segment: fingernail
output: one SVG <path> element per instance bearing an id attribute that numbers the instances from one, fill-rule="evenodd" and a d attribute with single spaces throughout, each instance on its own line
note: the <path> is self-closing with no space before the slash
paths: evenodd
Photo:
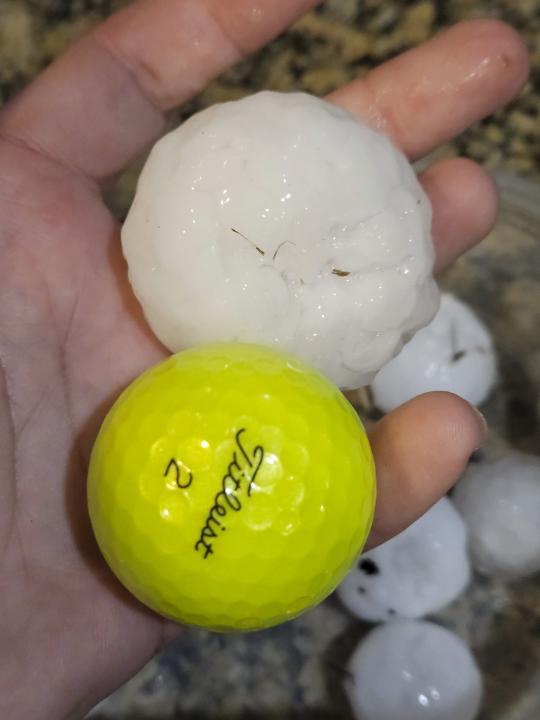
<path id="1" fill-rule="evenodd" d="M 481 437 L 480 441 L 478 445 L 475 449 L 475 451 L 479 450 L 482 444 L 487 437 L 488 433 L 488 424 L 484 415 L 475 407 L 473 407 L 474 412 L 478 419 L 481 432 Z"/>

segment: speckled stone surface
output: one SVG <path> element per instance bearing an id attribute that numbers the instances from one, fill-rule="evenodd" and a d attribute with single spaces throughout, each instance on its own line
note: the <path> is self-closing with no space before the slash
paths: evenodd
<path id="1" fill-rule="evenodd" d="M 483 455 L 500 454 L 507 446 L 540 453 L 540 191 L 535 181 L 540 179 L 540 0 L 328 0 L 315 12 L 309 14 L 270 46 L 217 80 L 178 115 L 185 115 L 216 101 L 238 97 L 262 87 L 285 90 L 302 89 L 319 95 L 367 71 L 370 67 L 431 36 L 438 28 L 466 17 L 489 15 L 504 18 L 520 30 L 531 47 L 532 78 L 520 99 L 443 149 L 443 155 L 462 154 L 479 160 L 499 173 L 503 203 L 499 224 L 486 242 L 462 259 L 442 279 L 443 285 L 471 304 L 493 332 L 499 359 L 499 384 L 484 409 L 492 429 Z M 288 625 L 257 634 L 221 636 L 187 628 L 179 642 L 154 660 L 134 679 L 94 711 L 94 720 L 174 720 L 271 720 L 280 718 L 351 719 L 343 688 L 347 658 L 369 627 L 349 617 L 332 597 L 316 609 Z M 510 586 L 476 577 L 465 596 L 436 618 L 470 642 L 484 674 L 486 691 L 481 720 L 538 720 L 540 716 L 540 580 L 536 578 Z M 0 0 L 0 101 L 6 101 L 67 44 L 112 11 L 128 3 L 124 0 Z M 108 199 L 121 217 L 129 205 L 138 169 L 137 164 L 127 172 Z M 512 178 L 517 173 L 529 180 Z"/>
<path id="2" fill-rule="evenodd" d="M 513 24 L 527 41 L 531 52 L 532 70 L 531 81 L 518 101 L 508 109 L 474 127 L 444 150 L 444 154 L 462 154 L 481 161 L 492 168 L 502 168 L 523 174 L 540 176 L 540 0 L 326 0 L 316 11 L 305 16 L 289 31 L 263 50 L 225 74 L 190 104 L 184 114 L 221 100 L 235 98 L 262 87 L 280 90 L 300 89 L 316 94 L 323 94 L 364 73 L 373 66 L 430 37 L 440 28 L 463 19 L 484 15 L 501 18 Z M 72 41 L 101 19 L 132 0 L 0 0 L 0 101 L 5 101 L 42 67 L 56 56 Z"/>

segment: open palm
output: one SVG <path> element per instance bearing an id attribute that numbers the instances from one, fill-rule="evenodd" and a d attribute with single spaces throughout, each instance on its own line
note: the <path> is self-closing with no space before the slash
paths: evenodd
<path id="1" fill-rule="evenodd" d="M 85 486 L 88 458 L 99 423 L 122 387 L 167 353 L 153 337 L 129 288 L 119 242 L 119 226 L 103 203 L 99 189 L 163 131 L 163 113 L 203 88 L 210 78 L 275 35 L 316 0 L 260 0 L 255 11 L 252 0 L 142 0 L 100 26 L 37 79 L 0 117 L 0 536 L 0 645 L 8 656 L 0 665 L 0 715 L 14 719 L 78 717 L 133 673 L 177 630 L 137 603 L 118 584 L 100 559 L 86 515 Z M 411 158 L 417 158 L 514 96 L 527 76 L 527 55 L 515 32 L 495 21 L 477 21 L 456 27 L 333 94 L 331 99 L 389 133 Z M 432 504 L 453 483 L 483 436 L 482 422 L 466 403 L 451 395 L 439 393 L 421 397 L 392 413 L 374 428 L 371 437 L 378 469 L 379 497 L 372 544 L 397 533 Z M 439 163 L 421 176 L 435 209 L 434 229 L 439 269 L 483 236 L 493 224 L 497 201 L 493 185 L 481 169 L 464 159 Z"/>

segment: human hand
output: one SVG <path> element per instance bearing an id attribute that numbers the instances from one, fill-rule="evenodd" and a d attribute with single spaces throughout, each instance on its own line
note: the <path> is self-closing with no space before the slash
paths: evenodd
<path id="1" fill-rule="evenodd" d="M 119 226 L 101 200 L 100 187 L 161 134 L 165 111 L 187 100 L 224 68 L 268 41 L 304 11 L 316 4 L 315 0 L 260 0 L 255 10 L 253 0 L 142 0 L 98 27 L 37 79 L 0 117 L 0 202 L 3 220 L 0 236 L 0 524 L 1 589 L 0 642 L 7 656 L 0 666 L 0 706 L 9 720 L 78 717 L 130 676 L 177 630 L 140 605 L 120 587 L 102 560 L 93 539 L 86 510 L 85 485 L 88 458 L 100 421 L 121 389 L 140 372 L 167 354 L 151 334 L 129 286 L 119 243 Z M 515 32 L 496 21 L 476 21 L 455 27 L 332 94 L 331 99 L 389 133 L 411 158 L 418 158 L 513 97 L 527 78 L 527 53 Z M 484 435 L 483 423 L 463 400 L 440 393 L 418 398 L 386 417 L 370 433 L 378 470 L 379 496 L 371 544 L 388 538 L 414 520 L 453 484 Z M 439 270 L 485 235 L 494 221 L 497 193 L 484 171 L 465 159 L 440 162 L 420 176 L 434 206 L 434 232 Z"/>

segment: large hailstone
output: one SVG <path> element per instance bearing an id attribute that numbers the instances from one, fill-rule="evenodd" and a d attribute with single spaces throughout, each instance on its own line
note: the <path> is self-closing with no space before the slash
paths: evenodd
<path id="1" fill-rule="evenodd" d="M 399 354 L 380 370 L 371 384 L 375 403 L 383 412 L 388 412 L 416 396 L 429 391 L 446 391 L 455 393 L 475 405 L 481 404 L 488 396 L 494 384 L 496 375 L 496 361 L 492 340 L 488 330 L 468 306 L 449 293 L 442 294 L 440 309 L 429 325 L 418 332 Z"/>
<path id="2" fill-rule="evenodd" d="M 459 637 L 442 627 L 423 621 L 396 621 L 381 626 L 370 632 L 351 657 L 348 668 L 351 678 L 346 683 L 346 688 L 355 716 L 361 720 L 473 720 L 479 711 L 482 695 L 482 679 L 475 661 L 469 650 Z"/>
<path id="3" fill-rule="evenodd" d="M 430 232 L 431 206 L 408 162 L 389 140 L 331 104 L 308 95 L 263 92 L 245 99 L 215 106 L 196 115 L 156 144 L 140 178 L 137 193 L 123 230 L 122 241 L 132 286 L 156 335 L 172 351 L 210 341 L 245 341 L 282 347 L 311 362 L 343 389 L 365 385 L 415 331 L 429 322 L 438 307 L 438 292 L 431 275 L 434 254 Z"/>
<path id="4" fill-rule="evenodd" d="M 342 602 L 354 615 L 369 621 L 383 621 L 397 618 L 418 618 L 438 611 L 456 599 L 465 590 L 470 578 L 470 566 L 467 549 L 467 533 L 465 524 L 448 498 L 443 497 L 419 519 L 405 530 L 387 542 L 362 555 L 357 563 L 337 589 L 338 596 Z"/>
<path id="5" fill-rule="evenodd" d="M 517 579 L 540 571 L 540 457 L 513 452 L 495 461 L 471 464 L 463 477 L 457 485 L 453 497 L 468 526 L 470 535 L 470 548 L 474 567 L 481 573 L 506 579 Z"/>

